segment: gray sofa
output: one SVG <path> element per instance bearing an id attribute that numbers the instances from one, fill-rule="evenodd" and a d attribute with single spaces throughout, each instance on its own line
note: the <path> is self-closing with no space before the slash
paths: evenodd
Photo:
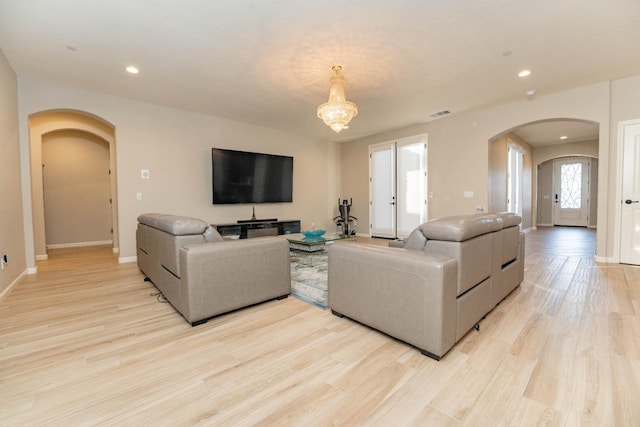
<path id="1" fill-rule="evenodd" d="M 287 239 L 268 237 L 231 241 L 225 241 L 212 226 L 198 219 L 179 216 L 151 213 L 139 215 L 136 235 L 137 247 L 137 261 L 139 268 L 181 315 L 192 325 L 204 323 L 211 317 L 272 299 L 286 298 L 290 292 L 290 259 Z"/>
<path id="2" fill-rule="evenodd" d="M 519 228 L 521 217 L 509 213 L 449 217 L 426 222 L 414 230 L 406 240 L 387 247 L 357 243 L 332 245 L 329 251 L 329 275 L 328 280 L 329 306 L 335 315 L 348 317 L 415 346 L 424 354 L 438 360 L 491 310 L 522 282 L 524 271 L 524 237 Z"/>

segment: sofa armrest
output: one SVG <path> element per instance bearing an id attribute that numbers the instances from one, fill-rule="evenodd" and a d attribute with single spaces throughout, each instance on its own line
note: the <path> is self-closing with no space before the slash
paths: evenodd
<path id="1" fill-rule="evenodd" d="M 186 245 L 180 251 L 180 261 L 182 274 L 181 283 L 181 301 L 188 303 L 188 314 L 183 313 L 188 320 L 193 322 L 271 299 L 288 295 L 291 287 L 289 246 L 286 239 L 274 237 Z"/>
<path id="2" fill-rule="evenodd" d="M 411 344 L 439 358 L 456 343 L 456 302 L 457 262 L 449 257 L 417 251 L 354 243 L 336 243 L 329 249 L 329 305 L 332 310 Z"/>

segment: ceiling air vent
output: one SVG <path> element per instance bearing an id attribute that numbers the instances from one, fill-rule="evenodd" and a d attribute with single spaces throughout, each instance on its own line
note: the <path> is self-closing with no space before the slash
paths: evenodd
<path id="1" fill-rule="evenodd" d="M 437 118 L 450 114 L 450 111 L 448 110 L 441 110 L 443 111 L 436 112 L 431 114 L 431 117 L 436 118 Z"/>

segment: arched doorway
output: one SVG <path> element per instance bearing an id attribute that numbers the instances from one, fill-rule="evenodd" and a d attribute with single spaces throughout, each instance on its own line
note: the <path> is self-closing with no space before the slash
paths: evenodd
<path id="1" fill-rule="evenodd" d="M 538 192 L 539 173 L 540 165 L 549 160 L 569 156 L 584 156 L 597 159 L 599 150 L 599 124 L 592 121 L 567 118 L 552 118 L 523 124 L 504 131 L 489 140 L 489 211 L 507 210 L 508 205 L 510 177 L 508 171 L 508 148 L 515 146 L 523 152 L 523 164 L 521 181 L 523 198 L 522 203 L 523 228 L 535 228 L 539 223 L 538 212 L 539 198 L 546 196 Z M 593 186 L 597 197 L 597 184 Z"/>
<path id="2" fill-rule="evenodd" d="M 43 163 L 42 150 L 43 139 L 54 132 L 67 131 L 74 131 L 81 132 L 108 143 L 109 167 L 109 184 L 111 197 L 110 210 L 110 218 L 113 232 L 111 240 L 114 252 L 118 252 L 119 244 L 117 206 L 115 139 L 115 129 L 113 125 L 101 118 L 85 112 L 76 110 L 51 110 L 29 115 L 29 126 L 31 173 L 31 198 L 33 217 L 35 259 L 47 259 L 46 226 L 42 167 Z"/>

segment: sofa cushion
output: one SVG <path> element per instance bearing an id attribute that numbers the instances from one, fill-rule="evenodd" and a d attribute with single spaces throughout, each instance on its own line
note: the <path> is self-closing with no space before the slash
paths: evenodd
<path id="1" fill-rule="evenodd" d="M 204 233 L 204 236 L 205 242 L 220 242 L 224 240 L 215 227 L 208 225 Z"/>
<path id="2" fill-rule="evenodd" d="M 502 223 L 497 216 L 489 214 L 482 214 L 478 215 L 469 215 L 455 216 L 431 220 L 419 226 L 422 232 L 427 239 L 461 242 L 477 236 L 499 230 L 503 227 Z"/>
<path id="3" fill-rule="evenodd" d="M 203 234 L 208 226 L 210 225 L 199 219 L 181 216 L 162 214 L 155 214 L 143 214 L 138 217 L 138 222 L 142 223 L 166 232 L 175 236 L 190 235 Z"/>
<path id="4" fill-rule="evenodd" d="M 419 227 L 414 229 L 410 235 L 406 238 L 405 243 L 403 247 L 406 249 L 415 250 L 423 250 L 427 241 L 427 240 L 422 231 Z"/>
<path id="5" fill-rule="evenodd" d="M 522 222 L 522 218 L 514 213 L 510 212 L 501 212 L 501 213 L 494 214 L 502 220 L 503 226 L 503 228 L 513 227 L 518 225 Z"/>

